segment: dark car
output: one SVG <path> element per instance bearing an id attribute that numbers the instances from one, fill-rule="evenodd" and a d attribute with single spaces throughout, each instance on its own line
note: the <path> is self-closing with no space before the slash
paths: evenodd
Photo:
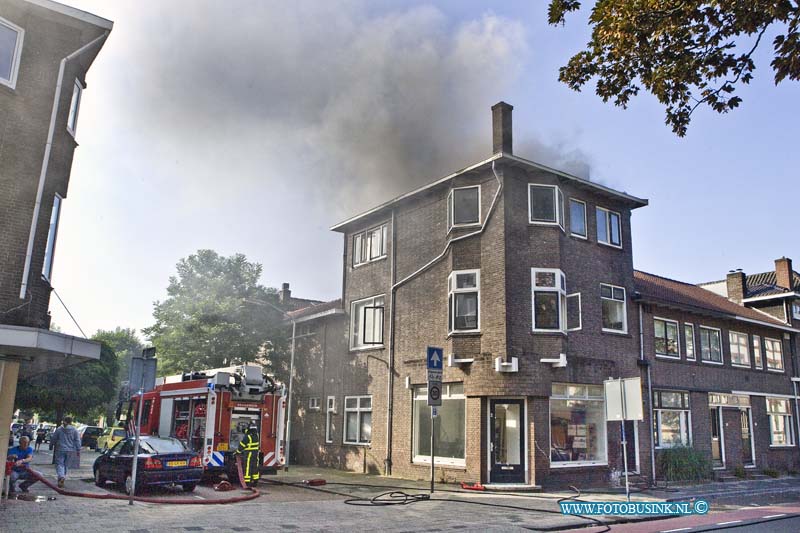
<path id="1" fill-rule="evenodd" d="M 81 445 L 84 447 L 88 447 L 91 449 L 97 449 L 97 440 L 99 436 L 103 434 L 103 428 L 95 426 L 85 426 L 81 431 Z"/>
<path id="2" fill-rule="evenodd" d="M 201 458 L 198 454 L 190 450 L 178 439 L 149 436 L 140 437 L 137 471 L 136 493 L 139 494 L 141 488 L 161 485 L 181 485 L 185 492 L 192 492 L 201 479 L 203 471 Z M 132 488 L 132 474 L 134 443 L 134 438 L 126 438 L 96 459 L 93 467 L 95 482 L 98 486 L 103 486 L 109 481 L 121 484 L 129 495 Z"/>

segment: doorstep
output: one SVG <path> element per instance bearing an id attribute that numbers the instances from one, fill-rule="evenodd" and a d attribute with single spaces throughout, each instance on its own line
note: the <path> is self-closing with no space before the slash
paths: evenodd
<path id="1" fill-rule="evenodd" d="M 488 484 L 483 484 L 484 488 L 488 491 L 505 492 L 541 492 L 543 488 L 539 485 L 519 484 L 510 483 L 508 484 L 496 483 L 492 483 Z"/>

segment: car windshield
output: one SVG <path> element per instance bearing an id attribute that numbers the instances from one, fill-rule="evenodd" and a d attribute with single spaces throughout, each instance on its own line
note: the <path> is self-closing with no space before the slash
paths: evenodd
<path id="1" fill-rule="evenodd" d="M 117 438 L 121 438 L 125 437 L 126 432 L 122 429 L 118 429 L 113 431 L 113 437 Z"/>
<path id="2" fill-rule="evenodd" d="M 104 430 L 103 435 L 104 436 L 110 435 L 112 431 L 110 428 L 106 428 L 108 429 Z"/>
<path id="3" fill-rule="evenodd" d="M 140 445 L 144 453 L 156 454 L 173 453 L 178 453 L 188 451 L 180 440 L 169 438 L 149 438 L 141 440 Z"/>

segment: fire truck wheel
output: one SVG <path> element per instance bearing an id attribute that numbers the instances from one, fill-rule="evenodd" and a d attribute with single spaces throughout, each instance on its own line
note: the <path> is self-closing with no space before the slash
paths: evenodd
<path id="1" fill-rule="evenodd" d="M 182 485 L 183 489 L 183 491 L 189 493 L 194 491 L 196 487 L 196 483 L 188 483 Z"/>

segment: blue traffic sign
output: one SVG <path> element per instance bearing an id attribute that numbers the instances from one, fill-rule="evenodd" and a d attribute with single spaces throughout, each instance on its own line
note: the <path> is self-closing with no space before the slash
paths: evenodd
<path id="1" fill-rule="evenodd" d="M 427 368 L 430 369 L 443 370 L 443 349 L 436 347 L 432 347 L 428 346 L 427 349 Z"/>

